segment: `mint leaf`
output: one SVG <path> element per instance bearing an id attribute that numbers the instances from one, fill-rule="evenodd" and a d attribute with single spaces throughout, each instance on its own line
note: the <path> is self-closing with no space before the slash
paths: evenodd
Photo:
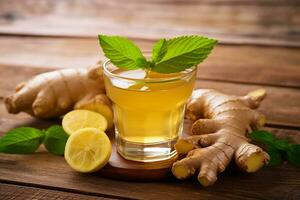
<path id="1" fill-rule="evenodd" d="M 69 136 L 65 132 L 62 127 L 63 126 L 58 125 L 54 125 L 47 129 L 45 136 L 44 145 L 48 151 L 49 152 L 55 155 L 64 155 L 65 145 L 67 141 Z"/>
<path id="2" fill-rule="evenodd" d="M 6 153 L 19 154 L 29 154 L 35 152 L 38 148 L 42 142 L 44 137 L 44 132 L 40 130 L 34 128 L 28 127 L 19 127 L 21 128 L 16 128 L 11 130 L 7 133 L 1 138 L 0 139 L 0 152 Z"/>
<path id="3" fill-rule="evenodd" d="M 152 61 L 155 63 L 161 60 L 166 53 L 167 51 L 167 41 L 164 39 L 159 40 L 156 44 L 155 42 L 154 46 L 152 50 Z"/>
<path id="4" fill-rule="evenodd" d="M 250 134 L 250 138 L 255 141 L 269 145 L 273 145 L 276 140 L 276 139 L 273 134 L 267 131 L 259 130 L 258 131 L 254 131 Z"/>
<path id="5" fill-rule="evenodd" d="M 290 144 L 289 144 L 287 139 L 275 139 L 274 143 L 273 144 L 276 149 L 283 151 L 288 151 L 290 146 Z"/>
<path id="6" fill-rule="evenodd" d="M 280 152 L 281 151 L 278 151 L 275 147 L 271 146 L 267 149 L 269 150 L 267 151 L 270 156 L 270 160 L 268 164 L 268 166 L 277 166 L 281 164 L 282 160 L 282 156 Z"/>
<path id="7" fill-rule="evenodd" d="M 136 66 L 139 68 L 143 68 L 144 69 L 149 68 L 151 63 L 144 58 L 145 57 L 141 57 L 137 59 L 136 62 Z"/>
<path id="8" fill-rule="evenodd" d="M 250 138 L 253 140 L 264 144 L 271 145 L 278 150 L 285 151 L 287 151 L 289 148 L 290 143 L 289 145 L 288 139 L 279 139 L 275 138 L 275 136 L 271 133 L 267 131 L 259 130 L 258 131 L 254 131 L 250 134 Z"/>
<path id="9" fill-rule="evenodd" d="M 287 160 L 291 163 L 295 165 L 300 167 L 300 144 L 292 144 L 287 152 Z"/>
<path id="10" fill-rule="evenodd" d="M 137 59 L 141 58 L 145 59 L 140 49 L 131 41 L 126 38 L 125 38 L 118 36 L 113 36 L 99 35 L 99 41 L 103 51 L 104 52 L 106 57 L 109 58 L 112 63 L 119 68 L 131 70 L 140 68 L 136 63 Z"/>
<path id="11" fill-rule="evenodd" d="M 298 144 L 290 144 L 288 138 L 284 139 L 279 139 L 275 138 L 273 134 L 269 132 L 261 130 L 257 131 L 255 131 L 250 134 L 251 139 L 264 144 L 268 145 L 268 152 L 270 156 L 270 159 L 269 166 L 274 166 L 279 165 L 282 161 L 282 156 L 286 157 L 289 162 L 297 166 L 300 166 L 300 145 Z"/>
<path id="12" fill-rule="evenodd" d="M 161 60 L 155 63 L 152 70 L 161 73 L 173 73 L 183 71 L 188 68 L 192 67 L 202 62 L 209 54 L 217 42 L 216 40 L 203 37 L 199 36 L 182 36 L 168 40 L 167 41 L 167 51 Z"/>
<path id="13" fill-rule="evenodd" d="M 173 73 L 183 71 L 188 68 L 195 66 L 200 63 L 206 58 L 213 48 L 217 42 L 216 40 L 203 37 L 199 36 L 184 36 L 171 39 L 167 40 L 163 39 L 159 40 L 154 46 L 152 52 L 152 61 L 147 61 L 145 57 L 142 55 L 141 51 L 134 43 L 127 39 L 119 36 L 113 36 L 99 35 L 99 41 L 105 55 L 115 66 L 123 69 L 132 70 L 141 68 L 149 70 L 149 68 L 154 71 L 161 73 Z"/>

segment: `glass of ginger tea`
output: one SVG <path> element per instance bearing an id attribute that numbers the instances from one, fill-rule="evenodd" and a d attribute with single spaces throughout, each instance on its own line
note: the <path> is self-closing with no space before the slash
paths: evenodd
<path id="1" fill-rule="evenodd" d="M 147 162 L 159 161 L 169 159 L 177 154 L 173 147 L 182 132 L 184 120 L 185 105 L 192 93 L 196 77 L 196 66 L 177 73 L 171 73 L 165 74 L 141 69 L 129 70 L 119 68 L 113 64 L 109 60 L 104 63 L 103 69 L 105 86 L 107 94 L 113 103 L 116 144 L 118 153 L 126 159 L 136 161 Z"/>

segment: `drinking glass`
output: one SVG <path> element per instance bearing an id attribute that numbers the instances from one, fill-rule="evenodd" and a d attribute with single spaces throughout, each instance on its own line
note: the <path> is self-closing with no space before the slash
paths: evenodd
<path id="1" fill-rule="evenodd" d="M 163 74 L 152 72 L 147 72 L 143 70 L 126 70 L 118 68 L 108 60 L 103 65 L 105 87 L 107 94 L 113 103 L 115 130 L 115 134 L 118 153 L 126 159 L 143 162 L 150 162 L 168 159 L 175 155 L 174 145 L 182 132 L 183 128 L 185 105 L 192 92 L 195 82 L 197 67 L 191 68 L 179 73 Z"/>

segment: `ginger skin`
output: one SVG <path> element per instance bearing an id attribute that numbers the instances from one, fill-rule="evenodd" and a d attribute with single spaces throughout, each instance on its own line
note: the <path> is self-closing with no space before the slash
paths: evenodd
<path id="1" fill-rule="evenodd" d="M 21 83 L 16 87 L 16 91 L 13 95 L 9 96 L 4 99 L 7 111 L 14 114 L 21 112 L 25 112 L 37 118 L 53 118 L 58 117 L 74 109 L 88 109 L 93 110 L 102 114 L 106 117 L 110 128 L 113 124 L 113 114 L 109 98 L 105 95 L 105 91 L 101 67 L 101 63 L 98 64 L 90 68 L 63 69 L 38 75 L 34 77 L 26 83 Z"/>
<path id="2" fill-rule="evenodd" d="M 217 179 L 217 174 L 223 172 L 233 157 L 239 168 L 248 172 L 255 172 L 269 162 L 269 155 L 259 147 L 250 143 L 247 134 L 254 130 L 258 129 L 264 125 L 266 120 L 264 116 L 255 110 L 266 95 L 266 91 L 262 89 L 253 91 L 244 96 L 234 96 L 228 95 L 212 90 L 199 89 L 194 91 L 191 99 L 187 105 L 186 117 L 194 122 L 192 128 L 193 135 L 184 139 L 180 139 L 175 146 L 175 148 L 179 154 L 187 154 L 186 158 L 173 163 L 172 172 L 177 179 L 184 179 L 190 177 L 199 171 L 198 180 L 203 186 L 211 186 Z"/>

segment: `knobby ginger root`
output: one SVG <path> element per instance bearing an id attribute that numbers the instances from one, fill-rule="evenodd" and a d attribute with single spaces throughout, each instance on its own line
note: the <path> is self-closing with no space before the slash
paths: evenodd
<path id="1" fill-rule="evenodd" d="M 173 174 L 179 179 L 184 179 L 193 175 L 199 170 L 198 178 L 199 182 L 204 186 L 212 185 L 217 179 L 217 174 L 223 172 L 233 157 L 237 165 L 242 169 L 248 172 L 255 172 L 269 162 L 269 155 L 259 147 L 249 143 L 248 133 L 263 126 L 266 120 L 264 116 L 255 110 L 266 95 L 266 91 L 262 89 L 251 92 L 244 96 L 234 96 L 228 95 L 212 90 L 199 89 L 193 92 L 192 98 L 187 105 L 186 118 L 195 121 L 192 127 L 193 136 L 188 137 L 184 139 L 180 139 L 175 146 L 175 148 L 179 154 L 188 154 L 185 158 L 174 163 L 172 169 Z"/>
<path id="2" fill-rule="evenodd" d="M 19 84 L 16 88 L 16 92 L 12 96 L 6 97 L 4 101 L 8 112 L 13 113 L 25 112 L 38 118 L 52 118 L 60 116 L 74 109 L 89 109 L 101 113 L 107 120 L 110 128 L 113 124 L 113 114 L 110 101 L 105 94 L 105 91 L 102 70 L 100 67 L 101 62 L 90 68 L 64 69 L 41 74 L 34 77 L 30 80 L 28 82 Z"/>

